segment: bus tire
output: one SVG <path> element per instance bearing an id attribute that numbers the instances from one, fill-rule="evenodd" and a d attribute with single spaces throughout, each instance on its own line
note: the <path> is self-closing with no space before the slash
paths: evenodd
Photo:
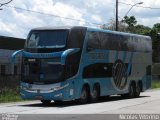
<path id="1" fill-rule="evenodd" d="M 136 91 L 136 87 L 134 83 L 131 83 L 130 87 L 129 88 L 128 98 L 134 98 L 135 96 Z"/>
<path id="2" fill-rule="evenodd" d="M 136 99 L 137 98 L 140 96 L 141 88 L 140 84 L 137 84 L 135 95 Z"/>
<path id="3" fill-rule="evenodd" d="M 86 86 L 85 85 L 82 89 L 81 94 L 79 99 L 79 103 L 84 104 L 88 102 L 89 96 L 89 88 Z"/>
<path id="4" fill-rule="evenodd" d="M 134 98 L 135 97 L 135 93 L 136 89 L 134 83 L 132 82 L 129 87 L 129 92 L 126 94 L 121 94 L 121 97 L 126 98 Z"/>
<path id="5" fill-rule="evenodd" d="M 97 102 L 99 100 L 100 94 L 100 89 L 99 85 L 95 85 L 93 88 L 93 90 L 91 94 L 91 102 Z"/>
<path id="6" fill-rule="evenodd" d="M 49 105 L 51 102 L 51 100 L 41 100 L 42 104 L 45 105 Z"/>

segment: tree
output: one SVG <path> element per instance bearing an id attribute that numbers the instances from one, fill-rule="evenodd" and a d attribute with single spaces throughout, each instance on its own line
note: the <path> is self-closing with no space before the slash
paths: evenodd
<path id="1" fill-rule="evenodd" d="M 137 23 L 137 21 L 135 17 L 133 16 L 127 17 L 129 16 L 125 16 L 124 18 L 125 19 L 121 21 L 124 22 L 127 24 L 128 24 L 129 27 L 132 27 L 136 25 Z"/>
<path id="2" fill-rule="evenodd" d="M 156 23 L 155 25 L 154 23 L 153 29 L 157 31 L 157 33 L 160 33 L 160 23 Z"/>
<path id="3" fill-rule="evenodd" d="M 134 28 L 137 23 L 137 21 L 135 17 L 133 16 L 129 17 L 127 16 L 126 15 L 122 21 L 119 21 L 118 25 L 119 31 L 124 32 L 132 32 L 133 33 L 134 32 Z M 110 19 L 109 23 L 107 24 L 102 25 L 101 28 L 104 29 L 115 30 L 115 28 L 116 24 L 114 23 L 116 23 L 114 19 Z"/>
<path id="4" fill-rule="evenodd" d="M 134 28 L 134 33 L 144 35 L 148 35 L 149 37 L 151 30 L 151 28 L 147 26 L 141 25 L 136 25 Z"/>
<path id="5" fill-rule="evenodd" d="M 124 23 L 128 25 L 127 31 L 132 32 L 134 32 L 134 27 L 137 23 L 137 21 L 135 17 L 133 16 L 127 17 L 129 16 L 125 16 L 123 20 L 122 19 L 122 23 Z"/>
<path id="6" fill-rule="evenodd" d="M 8 4 L 14 0 L 9 0 L 8 2 L 0 3 L 0 10 L 2 10 L 2 8 L 1 7 L 7 4 Z"/>
<path id="7" fill-rule="evenodd" d="M 110 20 L 107 24 L 103 24 L 100 28 L 110 30 L 115 30 L 115 25 L 116 27 L 115 20 L 114 19 L 110 19 Z M 119 22 L 118 26 L 119 30 L 119 31 L 124 32 L 126 32 L 127 28 L 127 27 L 123 22 Z"/>
<path id="8" fill-rule="evenodd" d="M 153 51 L 153 56 L 152 59 L 153 57 L 153 62 L 160 62 L 160 34 L 159 36 L 160 30 L 160 23 L 156 23 L 156 25 L 155 23 L 150 33 L 151 37 L 152 37 Z"/>

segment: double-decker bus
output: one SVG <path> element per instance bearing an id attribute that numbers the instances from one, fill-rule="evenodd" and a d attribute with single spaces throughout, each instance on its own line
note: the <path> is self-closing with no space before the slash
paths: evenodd
<path id="1" fill-rule="evenodd" d="M 20 93 L 23 99 L 36 99 L 41 100 L 42 103 L 47 104 L 54 100 L 54 102 L 77 100 L 82 103 L 85 103 L 89 101 L 95 102 L 102 96 L 116 95 L 116 94 L 131 98 L 139 97 L 140 93 L 150 88 L 151 84 L 151 75 L 152 53 L 152 42 L 150 37 L 140 35 L 93 28 L 77 26 L 69 27 L 63 27 L 41 28 L 32 29 L 29 34 L 26 41 L 25 46 L 23 50 L 16 51 L 12 56 L 13 62 L 18 54 L 21 54 L 22 58 L 21 68 Z"/>

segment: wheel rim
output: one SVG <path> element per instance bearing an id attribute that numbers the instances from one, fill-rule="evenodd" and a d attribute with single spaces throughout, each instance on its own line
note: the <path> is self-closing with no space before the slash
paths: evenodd
<path id="1" fill-rule="evenodd" d="M 87 99 L 87 93 L 85 89 L 84 89 L 81 96 L 82 99 L 85 100 Z"/>
<path id="2" fill-rule="evenodd" d="M 97 98 L 98 94 L 97 90 L 95 89 L 94 88 L 92 95 L 93 98 Z"/>
<path id="3" fill-rule="evenodd" d="M 140 94 L 140 86 L 138 85 L 136 89 L 136 96 L 137 98 Z"/>

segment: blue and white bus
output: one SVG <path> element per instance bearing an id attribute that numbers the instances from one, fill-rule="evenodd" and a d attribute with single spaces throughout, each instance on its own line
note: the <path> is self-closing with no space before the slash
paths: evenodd
<path id="1" fill-rule="evenodd" d="M 67 27 L 63 27 L 43 28 L 37 28 L 31 30 L 26 41 L 25 46 L 23 50 L 16 51 L 12 56 L 14 61 L 17 55 L 21 54 L 22 58 L 22 62 L 21 67 L 22 68 L 20 84 L 20 93 L 23 99 L 35 99 L 41 100 L 42 103 L 47 104 L 54 100 L 55 102 L 77 100 L 82 103 L 85 103 L 89 101 L 95 102 L 102 96 L 116 95 L 116 94 L 131 98 L 139 97 L 140 93 L 151 87 L 151 75 L 152 53 L 152 42 L 150 37 L 139 35 L 127 33 L 92 28 L 76 26 L 71 27 Z"/>

